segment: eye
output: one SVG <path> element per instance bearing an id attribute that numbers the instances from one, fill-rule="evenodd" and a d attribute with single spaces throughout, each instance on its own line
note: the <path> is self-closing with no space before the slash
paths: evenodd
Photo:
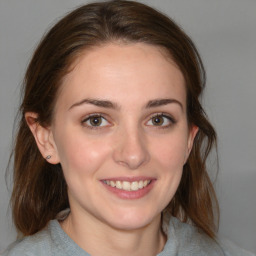
<path id="1" fill-rule="evenodd" d="M 84 119 L 83 118 L 82 124 L 90 128 L 104 127 L 105 126 L 109 125 L 109 123 L 104 117 L 99 114 L 93 114 L 89 116 Z"/>
<path id="2" fill-rule="evenodd" d="M 168 127 L 175 123 L 175 121 L 171 116 L 164 114 L 155 114 L 157 115 L 153 115 L 150 119 L 146 124 L 146 125 L 151 126 L 158 126 L 164 128 Z"/>

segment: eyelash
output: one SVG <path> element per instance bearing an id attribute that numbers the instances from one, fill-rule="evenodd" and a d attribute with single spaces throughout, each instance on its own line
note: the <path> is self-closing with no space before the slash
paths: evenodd
<path id="1" fill-rule="evenodd" d="M 169 127 L 176 123 L 176 120 L 171 116 L 167 114 L 163 113 L 158 113 L 151 115 L 149 119 L 146 123 L 147 126 L 153 126 L 156 128 L 164 129 Z M 81 121 L 82 125 L 90 129 L 101 129 L 108 126 L 112 126 L 111 125 L 110 123 L 102 114 L 98 113 L 94 113 L 87 116 Z M 169 124 L 161 125 L 167 120 L 163 120 L 161 121 L 164 122 L 159 125 L 155 125 L 152 122 L 153 118 L 159 118 L 167 119 L 168 123 Z M 95 119 L 99 118 L 100 119 L 100 123 L 97 127 L 97 125 L 92 125 L 91 121 L 92 123 L 93 118 Z M 101 125 L 102 123 L 103 122 L 107 122 L 108 124 Z M 86 124 L 89 120 L 90 124 Z M 153 124 L 148 125 L 149 122 L 150 122 Z M 110 125 L 108 125 L 109 123 Z"/>
<path id="2" fill-rule="evenodd" d="M 176 121 L 173 117 L 168 114 L 162 113 L 158 113 L 156 114 L 151 115 L 150 119 L 146 123 L 150 122 L 151 121 L 152 123 L 153 118 L 160 118 L 167 119 L 168 123 L 169 124 L 164 125 L 160 124 L 161 125 L 156 125 L 152 124 L 147 126 L 154 126 L 156 128 L 165 129 L 170 127 L 176 123 Z M 165 120 L 162 121 L 165 122 Z"/>
<path id="3" fill-rule="evenodd" d="M 81 123 L 86 127 L 90 129 L 96 129 L 103 128 L 107 126 L 110 126 L 108 125 L 100 126 L 104 121 L 108 123 L 110 122 L 105 118 L 104 118 L 102 114 L 98 113 L 94 113 L 96 114 L 91 114 L 87 116 L 83 119 Z M 92 121 L 93 117 L 94 119 L 99 118 L 101 119 L 100 124 L 99 126 L 95 125 L 95 126 L 91 124 L 86 124 L 86 122 L 91 121 Z"/>

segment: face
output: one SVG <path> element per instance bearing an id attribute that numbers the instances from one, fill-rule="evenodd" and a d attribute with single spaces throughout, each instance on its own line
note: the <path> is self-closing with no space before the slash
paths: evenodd
<path id="1" fill-rule="evenodd" d="M 68 187 L 68 193 L 72 214 L 96 220 L 115 228 L 124 229 L 133 229 L 146 226 L 159 217 L 162 210 L 168 205 L 175 193 L 181 178 L 183 166 L 187 158 L 192 145 L 196 129 L 189 129 L 186 117 L 186 95 L 184 78 L 177 66 L 156 47 L 140 43 L 126 45 L 110 44 L 90 50 L 79 57 L 73 70 L 66 76 L 56 103 L 55 116 L 51 129 L 55 150 L 55 156 L 60 161 Z"/>

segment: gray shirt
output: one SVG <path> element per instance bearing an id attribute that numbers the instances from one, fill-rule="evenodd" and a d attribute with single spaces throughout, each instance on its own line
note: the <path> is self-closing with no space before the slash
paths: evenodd
<path id="1" fill-rule="evenodd" d="M 162 252 L 156 256 L 201 256 L 205 255 L 214 256 L 255 256 L 255 255 L 237 247 L 231 243 L 216 242 L 197 230 L 194 226 L 181 222 L 173 217 L 169 220 L 169 224 L 165 227 L 165 231 L 167 234 L 168 239 Z M 63 230 L 57 220 L 52 220 L 45 229 L 31 236 L 29 236 L 17 241 L 8 247 L 6 251 L 0 255 L 5 256 L 88 256 L 90 255 L 77 245 Z"/>

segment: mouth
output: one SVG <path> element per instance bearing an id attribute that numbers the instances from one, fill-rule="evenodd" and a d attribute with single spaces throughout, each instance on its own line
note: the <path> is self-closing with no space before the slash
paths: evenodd
<path id="1" fill-rule="evenodd" d="M 103 180 L 103 183 L 113 188 L 120 189 L 118 190 L 131 191 L 137 191 L 147 187 L 151 182 L 151 180 L 143 180 L 128 182 L 130 181 L 110 180 Z"/>

